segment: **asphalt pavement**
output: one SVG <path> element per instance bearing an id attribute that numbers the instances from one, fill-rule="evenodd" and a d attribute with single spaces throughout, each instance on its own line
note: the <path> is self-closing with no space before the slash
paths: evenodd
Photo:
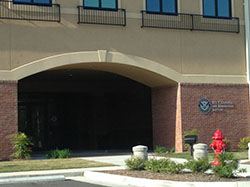
<path id="1" fill-rule="evenodd" d="M 62 181 L 46 182 L 27 183 L 21 184 L 9 184 L 1 185 L 1 187 L 107 187 L 103 185 L 92 184 L 83 182 L 79 182 L 70 180 L 64 180 L 66 181 Z"/>

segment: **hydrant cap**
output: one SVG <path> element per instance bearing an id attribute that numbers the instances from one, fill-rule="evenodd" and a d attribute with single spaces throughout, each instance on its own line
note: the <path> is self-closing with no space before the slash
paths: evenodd
<path id="1" fill-rule="evenodd" d="M 214 140 L 223 140 L 225 138 L 220 130 L 219 129 L 213 134 L 215 135 L 211 138 Z"/>

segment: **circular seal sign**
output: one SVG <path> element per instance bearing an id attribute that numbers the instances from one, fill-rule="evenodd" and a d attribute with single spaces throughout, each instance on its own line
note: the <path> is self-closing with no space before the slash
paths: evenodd
<path id="1" fill-rule="evenodd" d="M 199 102 L 198 107 L 200 112 L 204 114 L 206 114 L 210 112 L 211 110 L 211 104 L 209 100 L 205 98 L 202 98 Z"/>

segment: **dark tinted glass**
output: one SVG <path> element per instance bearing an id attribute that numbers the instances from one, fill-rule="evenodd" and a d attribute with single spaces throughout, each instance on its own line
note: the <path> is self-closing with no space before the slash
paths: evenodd
<path id="1" fill-rule="evenodd" d="M 116 1 L 117 0 L 102 0 L 102 5 L 101 3 L 102 8 L 106 8 L 115 9 L 117 8 Z"/>
<path id="2" fill-rule="evenodd" d="M 231 17 L 230 1 L 231 0 L 218 0 L 218 16 L 221 17 Z"/>
<path id="3" fill-rule="evenodd" d="M 160 12 L 160 0 L 147 0 L 146 3 L 147 11 L 154 12 Z"/>
<path id="4" fill-rule="evenodd" d="M 206 16 L 216 16 L 215 1 L 216 0 L 203 0 L 203 15 Z"/>
<path id="5" fill-rule="evenodd" d="M 176 0 L 162 0 L 162 11 L 165 13 L 176 13 Z"/>
<path id="6" fill-rule="evenodd" d="M 84 6 L 87 7 L 99 8 L 99 0 L 84 0 Z"/>

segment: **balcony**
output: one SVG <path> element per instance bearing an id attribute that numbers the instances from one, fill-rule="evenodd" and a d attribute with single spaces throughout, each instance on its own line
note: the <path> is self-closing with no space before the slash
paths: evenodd
<path id="1" fill-rule="evenodd" d="M 14 3 L 11 1 L 0 1 L 0 19 L 9 19 L 20 20 L 39 21 L 58 22 L 60 22 L 60 5 L 58 4 L 44 5 L 21 4 Z"/>
<path id="2" fill-rule="evenodd" d="M 225 18 L 225 19 L 220 18 L 208 17 L 204 17 L 203 15 L 189 14 L 180 14 L 182 13 L 172 15 L 153 13 L 149 13 L 145 11 L 142 11 L 142 26 L 140 27 L 158 28 L 167 29 L 177 29 L 188 30 L 207 31 L 220 32 L 239 33 L 240 31 L 240 25 L 239 18 L 235 18 L 235 17 L 229 19 Z"/>
<path id="3" fill-rule="evenodd" d="M 126 26 L 126 10 L 124 9 L 111 10 L 95 9 L 87 9 L 82 6 L 78 6 L 78 24 L 82 24 L 80 23 L 87 24 L 96 24 L 107 25 L 122 26 Z"/>

